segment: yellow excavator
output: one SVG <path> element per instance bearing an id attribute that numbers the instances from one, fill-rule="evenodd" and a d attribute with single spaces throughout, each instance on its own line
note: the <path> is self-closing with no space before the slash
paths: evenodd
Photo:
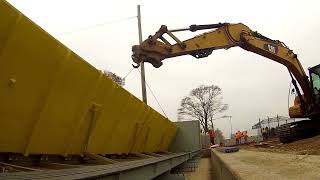
<path id="1" fill-rule="evenodd" d="M 275 61 L 286 66 L 292 79 L 292 83 L 297 95 L 294 101 L 294 105 L 288 109 L 290 118 L 308 118 L 308 120 L 299 121 L 283 125 L 279 129 L 280 142 L 288 142 L 320 134 L 320 95 L 319 91 L 320 87 L 320 64 L 309 69 L 309 78 L 305 72 L 295 53 L 287 46 L 282 42 L 278 40 L 273 40 L 262 35 L 255 31 L 250 30 L 247 26 L 241 23 L 236 24 L 224 23 L 217 24 L 197 25 L 192 25 L 186 28 L 170 30 L 164 25 L 152 36 L 149 37 L 139 45 L 134 45 L 132 48 L 133 53 L 132 58 L 137 65 L 132 65 L 137 68 L 141 62 L 146 62 L 151 63 L 154 67 L 158 68 L 163 65 L 162 60 L 169 58 L 186 55 L 191 55 L 197 58 L 203 58 L 209 56 L 213 50 L 224 49 L 228 49 L 232 47 L 240 47 L 246 50 L 260 55 Z M 183 41 L 180 40 L 172 33 L 182 31 L 189 31 L 194 32 L 200 30 L 208 30 L 212 30 Z M 163 35 L 168 35 L 176 42 L 172 45 Z"/>

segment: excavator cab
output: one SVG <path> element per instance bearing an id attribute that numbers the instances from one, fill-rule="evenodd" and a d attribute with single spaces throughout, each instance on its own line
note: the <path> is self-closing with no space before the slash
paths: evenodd
<path id="1" fill-rule="evenodd" d="M 311 68 L 309 68 L 310 81 L 312 89 L 313 89 L 314 99 L 315 105 L 314 103 L 315 108 L 314 106 L 316 112 L 320 112 L 320 64 Z"/>
<path id="2" fill-rule="evenodd" d="M 309 111 L 308 118 L 312 120 L 307 120 L 297 121 L 285 124 L 280 126 L 277 131 L 281 142 L 286 143 L 294 141 L 301 139 L 312 137 L 320 134 L 320 64 L 309 69 L 310 86 L 312 89 L 312 96 L 313 102 L 310 110 Z M 294 106 L 289 108 L 289 114 L 292 118 L 304 116 L 301 109 L 301 103 L 300 99 L 297 95 L 294 101 Z M 303 95 L 303 101 L 305 98 Z"/>
<path id="3" fill-rule="evenodd" d="M 310 84 L 312 91 L 313 97 L 313 104 L 311 113 L 309 109 L 309 118 L 315 118 L 319 119 L 320 111 L 320 63 L 319 65 L 309 68 L 309 72 Z M 293 106 L 289 108 L 289 116 L 292 118 L 296 118 L 303 117 L 304 115 L 301 104 L 301 100 L 300 100 L 299 96 L 296 96 L 294 101 L 294 105 Z M 305 101 L 305 97 L 302 95 L 303 100 Z"/>

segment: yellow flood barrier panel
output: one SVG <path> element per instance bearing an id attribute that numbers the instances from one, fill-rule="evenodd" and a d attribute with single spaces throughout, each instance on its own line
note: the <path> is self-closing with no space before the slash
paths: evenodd
<path id="1" fill-rule="evenodd" d="M 56 40 L 4 0 L 0 0 L 0 122 L 1 126 L 0 135 L 0 153 L 10 152 L 26 154 L 82 155 L 86 152 L 97 154 L 121 154 L 166 151 L 175 136 L 176 126 L 170 121 L 132 95 L 85 61 L 69 49 Z"/>

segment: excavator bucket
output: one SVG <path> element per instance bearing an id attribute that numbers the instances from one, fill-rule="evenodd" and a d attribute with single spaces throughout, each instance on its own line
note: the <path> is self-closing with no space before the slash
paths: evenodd
<path id="1" fill-rule="evenodd" d="M 134 45 L 132 48 L 132 52 L 133 52 L 132 56 L 132 60 L 138 65 L 132 65 L 136 68 L 138 68 L 139 67 L 141 62 L 146 62 L 150 63 L 156 68 L 157 68 L 161 67 L 163 63 L 155 56 L 154 58 L 152 55 L 153 54 L 148 53 L 148 55 L 147 55 L 143 53 L 143 48 L 142 50 L 141 45 Z"/>

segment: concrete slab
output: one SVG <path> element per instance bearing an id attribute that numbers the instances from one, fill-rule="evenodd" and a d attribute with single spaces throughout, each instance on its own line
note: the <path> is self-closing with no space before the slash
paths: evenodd
<path id="1" fill-rule="evenodd" d="M 214 179 L 244 179 L 248 180 L 263 179 L 279 179 L 283 180 L 306 179 L 310 180 L 313 179 L 320 179 L 320 156 L 310 155 L 304 155 L 284 154 L 261 152 L 257 152 L 242 150 L 238 152 L 232 153 L 222 153 L 216 150 L 212 150 L 212 161 L 213 165 Z"/>

